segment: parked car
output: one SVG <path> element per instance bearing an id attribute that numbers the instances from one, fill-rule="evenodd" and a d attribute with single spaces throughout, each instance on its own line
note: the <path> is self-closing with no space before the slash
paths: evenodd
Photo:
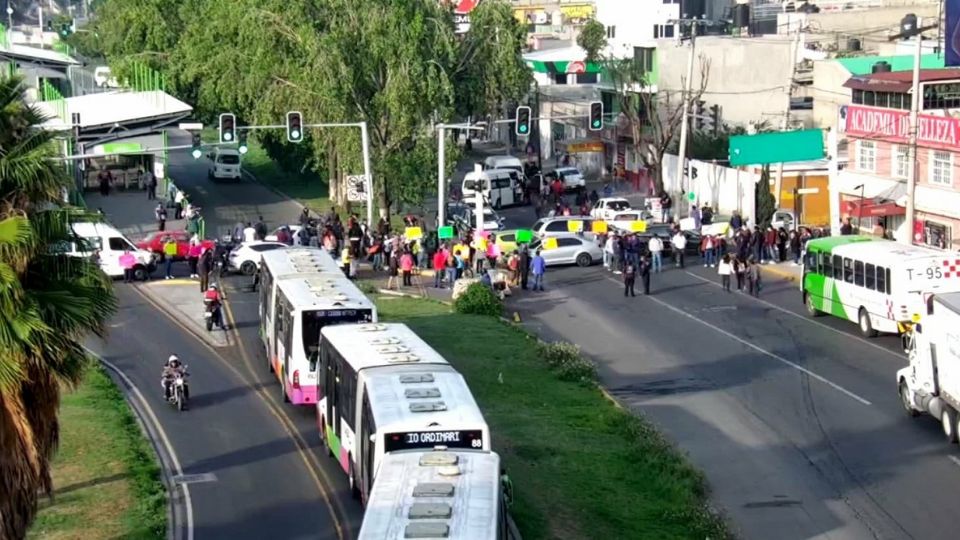
<path id="1" fill-rule="evenodd" d="M 448 223 L 454 225 L 459 230 L 464 231 L 474 228 L 476 224 L 475 209 L 473 205 L 462 203 L 457 203 L 448 205 L 447 216 Z M 491 231 L 499 231 L 503 229 L 503 225 L 504 219 L 494 210 L 488 206 L 483 207 L 483 224 L 484 230 Z"/>
<path id="2" fill-rule="evenodd" d="M 630 202 L 627 199 L 618 197 L 613 197 L 609 198 L 600 198 L 597 203 L 591 211 L 591 216 L 600 219 L 611 219 L 615 213 L 630 210 L 631 208 Z"/>
<path id="3" fill-rule="evenodd" d="M 530 228 L 537 237 L 554 236 L 570 233 L 568 221 L 583 221 L 583 232 L 589 232 L 592 228 L 592 223 L 597 220 L 588 216 L 558 216 L 554 217 L 543 218 L 536 221 Z"/>
<path id="4" fill-rule="evenodd" d="M 168 238 L 173 238 L 177 245 L 177 254 L 174 260 L 182 260 L 188 257 L 190 244 L 191 234 L 184 230 L 173 230 L 169 231 L 157 231 L 149 234 L 143 239 L 136 243 L 137 248 L 149 251 L 162 257 L 164 253 L 163 247 Z M 215 249 L 215 243 L 211 240 L 201 240 L 201 246 L 206 249 Z"/>
<path id="5" fill-rule="evenodd" d="M 504 230 L 496 233 L 496 244 L 499 248 L 502 254 L 508 254 L 518 249 L 516 238 L 517 229 L 512 229 L 510 230 Z"/>
<path id="6" fill-rule="evenodd" d="M 628 210 L 610 213 L 605 219 L 609 226 L 617 227 L 621 229 L 628 230 L 633 222 L 639 221 L 643 221 L 647 222 L 649 227 L 649 222 L 652 218 L 652 214 L 648 211 L 642 210 Z"/>
<path id="7" fill-rule="evenodd" d="M 272 231 L 272 232 L 265 236 L 264 240 L 271 242 L 276 242 L 278 237 L 277 236 L 280 230 L 285 227 L 289 230 L 294 239 L 303 227 L 299 225 L 288 225 L 279 227 L 278 227 Z"/>
<path id="8" fill-rule="evenodd" d="M 602 260 L 603 256 L 602 248 L 598 245 L 596 237 L 591 233 L 578 234 L 568 233 L 556 236 L 557 247 L 553 249 L 542 249 L 545 239 L 534 239 L 530 245 L 532 251 L 540 250 L 547 266 L 574 264 L 581 267 L 587 267 Z"/>
<path id="9" fill-rule="evenodd" d="M 238 271 L 246 275 L 253 275 L 259 269 L 261 262 L 261 253 L 277 249 L 287 248 L 287 245 L 279 242 L 257 241 L 240 244 L 229 253 L 228 260 L 228 268 L 233 271 Z"/>
<path id="10" fill-rule="evenodd" d="M 782 227 L 788 232 L 796 228 L 797 222 L 793 212 L 782 210 L 777 210 L 774 214 L 771 221 L 771 226 L 775 229 Z"/>
<path id="11" fill-rule="evenodd" d="M 242 177 L 240 153 L 236 149 L 218 147 L 208 154 L 211 164 L 208 173 L 208 178 L 213 181 L 220 180 L 231 180 L 239 183 Z"/>
<path id="12" fill-rule="evenodd" d="M 586 180 L 581 172 L 576 167 L 560 167 L 543 175 L 543 181 L 551 183 L 558 178 L 562 181 L 565 191 L 575 191 L 585 189 Z"/>

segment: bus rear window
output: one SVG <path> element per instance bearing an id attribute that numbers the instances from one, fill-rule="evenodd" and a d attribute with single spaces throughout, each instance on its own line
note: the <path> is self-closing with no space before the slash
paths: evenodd
<path id="1" fill-rule="evenodd" d="M 302 312 L 302 334 L 304 354 L 307 359 L 314 359 L 320 343 L 320 331 L 324 326 L 347 323 L 373 322 L 372 311 L 368 309 L 359 310 L 351 309 L 349 310 L 315 310 Z"/>

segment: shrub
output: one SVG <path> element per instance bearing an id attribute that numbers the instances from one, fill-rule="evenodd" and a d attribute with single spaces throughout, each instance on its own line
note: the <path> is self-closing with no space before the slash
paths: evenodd
<path id="1" fill-rule="evenodd" d="M 583 357 L 578 346 L 564 342 L 557 342 L 553 343 L 539 343 L 538 348 L 539 354 L 555 372 L 559 379 L 570 382 L 595 383 L 598 378 L 597 367 L 592 361 Z"/>
<path id="2" fill-rule="evenodd" d="M 488 287 L 478 282 L 470 285 L 465 292 L 454 301 L 454 307 L 457 313 L 466 314 L 485 315 L 498 317 L 502 314 L 503 308 L 502 300 Z"/>

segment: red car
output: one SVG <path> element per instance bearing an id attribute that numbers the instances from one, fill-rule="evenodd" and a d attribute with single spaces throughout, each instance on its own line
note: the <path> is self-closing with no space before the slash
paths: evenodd
<path id="1" fill-rule="evenodd" d="M 177 255 L 174 260 L 186 259 L 188 255 L 191 235 L 185 230 L 177 231 L 159 231 L 151 233 L 136 244 L 138 248 L 149 251 L 163 256 L 163 246 L 167 239 L 171 237 L 177 242 Z M 202 240 L 200 245 L 207 249 L 214 249 L 215 243 L 211 240 Z"/>

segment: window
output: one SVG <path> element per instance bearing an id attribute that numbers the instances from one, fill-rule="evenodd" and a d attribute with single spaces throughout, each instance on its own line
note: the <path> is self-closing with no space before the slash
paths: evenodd
<path id="1" fill-rule="evenodd" d="M 123 238 L 116 237 L 112 237 L 108 239 L 109 250 L 114 251 L 122 251 L 128 249 L 132 251 L 136 249 L 136 248 Z"/>
<path id="2" fill-rule="evenodd" d="M 218 163 L 229 165 L 235 165 L 240 163 L 240 158 L 236 155 L 225 154 L 218 156 Z"/>
<path id="3" fill-rule="evenodd" d="M 949 186 L 952 185 L 952 153 L 946 151 L 934 150 L 930 150 L 930 182 L 933 184 Z"/>
<path id="4" fill-rule="evenodd" d="M 581 243 L 579 239 L 573 238 L 559 238 L 557 241 L 557 247 L 568 247 L 579 246 Z"/>
<path id="5" fill-rule="evenodd" d="M 854 281 L 855 285 L 860 286 L 864 286 L 864 263 L 860 261 L 854 261 Z"/>
<path id="6" fill-rule="evenodd" d="M 905 178 L 909 175 L 909 149 L 907 146 L 899 145 L 892 146 L 892 168 L 891 172 L 894 177 Z"/>
<path id="7" fill-rule="evenodd" d="M 832 277 L 833 271 L 831 261 L 831 257 L 828 255 L 823 255 L 821 262 L 820 271 L 819 273 L 826 277 Z"/>
<path id="8" fill-rule="evenodd" d="M 803 262 L 805 271 L 810 272 L 816 273 L 818 271 L 817 260 L 817 253 L 808 251 L 805 256 Z"/>
<path id="9" fill-rule="evenodd" d="M 833 274 L 833 278 L 837 280 L 842 280 L 842 272 L 843 266 L 841 256 L 835 255 L 832 262 Z"/>
<path id="10" fill-rule="evenodd" d="M 653 71 L 654 67 L 654 61 L 655 47 L 634 47 L 634 54 L 633 58 L 637 68 L 640 73 L 649 73 Z"/>
<path id="11" fill-rule="evenodd" d="M 923 228 L 922 243 L 926 245 L 940 249 L 947 249 L 951 243 L 951 227 L 938 223 L 930 221 L 923 221 Z"/>
<path id="12" fill-rule="evenodd" d="M 545 230 L 551 232 L 567 232 L 567 225 L 566 220 L 558 220 L 550 223 L 546 226 Z"/>
<path id="13" fill-rule="evenodd" d="M 616 26 L 614 25 L 615 26 L 610 26 L 606 27 L 606 36 L 608 39 L 612 39 L 616 38 Z"/>
<path id="14" fill-rule="evenodd" d="M 890 293 L 889 285 L 889 281 L 890 273 L 889 269 L 883 267 L 878 266 L 876 269 L 876 277 L 877 283 L 876 290 L 883 293 L 888 294 Z"/>
<path id="15" fill-rule="evenodd" d="M 250 246 L 250 249 L 256 252 L 271 251 L 278 248 L 282 247 L 286 247 L 286 245 L 281 243 L 266 243 Z"/>
<path id="16" fill-rule="evenodd" d="M 670 38 L 674 37 L 674 26 L 668 24 L 664 25 L 663 24 L 659 25 L 654 25 L 653 35 L 654 39 L 665 38 Z"/>
<path id="17" fill-rule="evenodd" d="M 876 168 L 876 142 L 861 140 L 857 142 L 857 169 L 864 171 L 875 172 Z"/>
<path id="18" fill-rule="evenodd" d="M 876 268 L 874 264 L 867 263 L 865 269 L 865 285 L 868 289 L 872 290 L 876 290 Z"/>
<path id="19" fill-rule="evenodd" d="M 852 259 L 844 258 L 843 261 L 843 280 L 848 283 L 854 283 L 854 278 L 853 263 Z"/>

